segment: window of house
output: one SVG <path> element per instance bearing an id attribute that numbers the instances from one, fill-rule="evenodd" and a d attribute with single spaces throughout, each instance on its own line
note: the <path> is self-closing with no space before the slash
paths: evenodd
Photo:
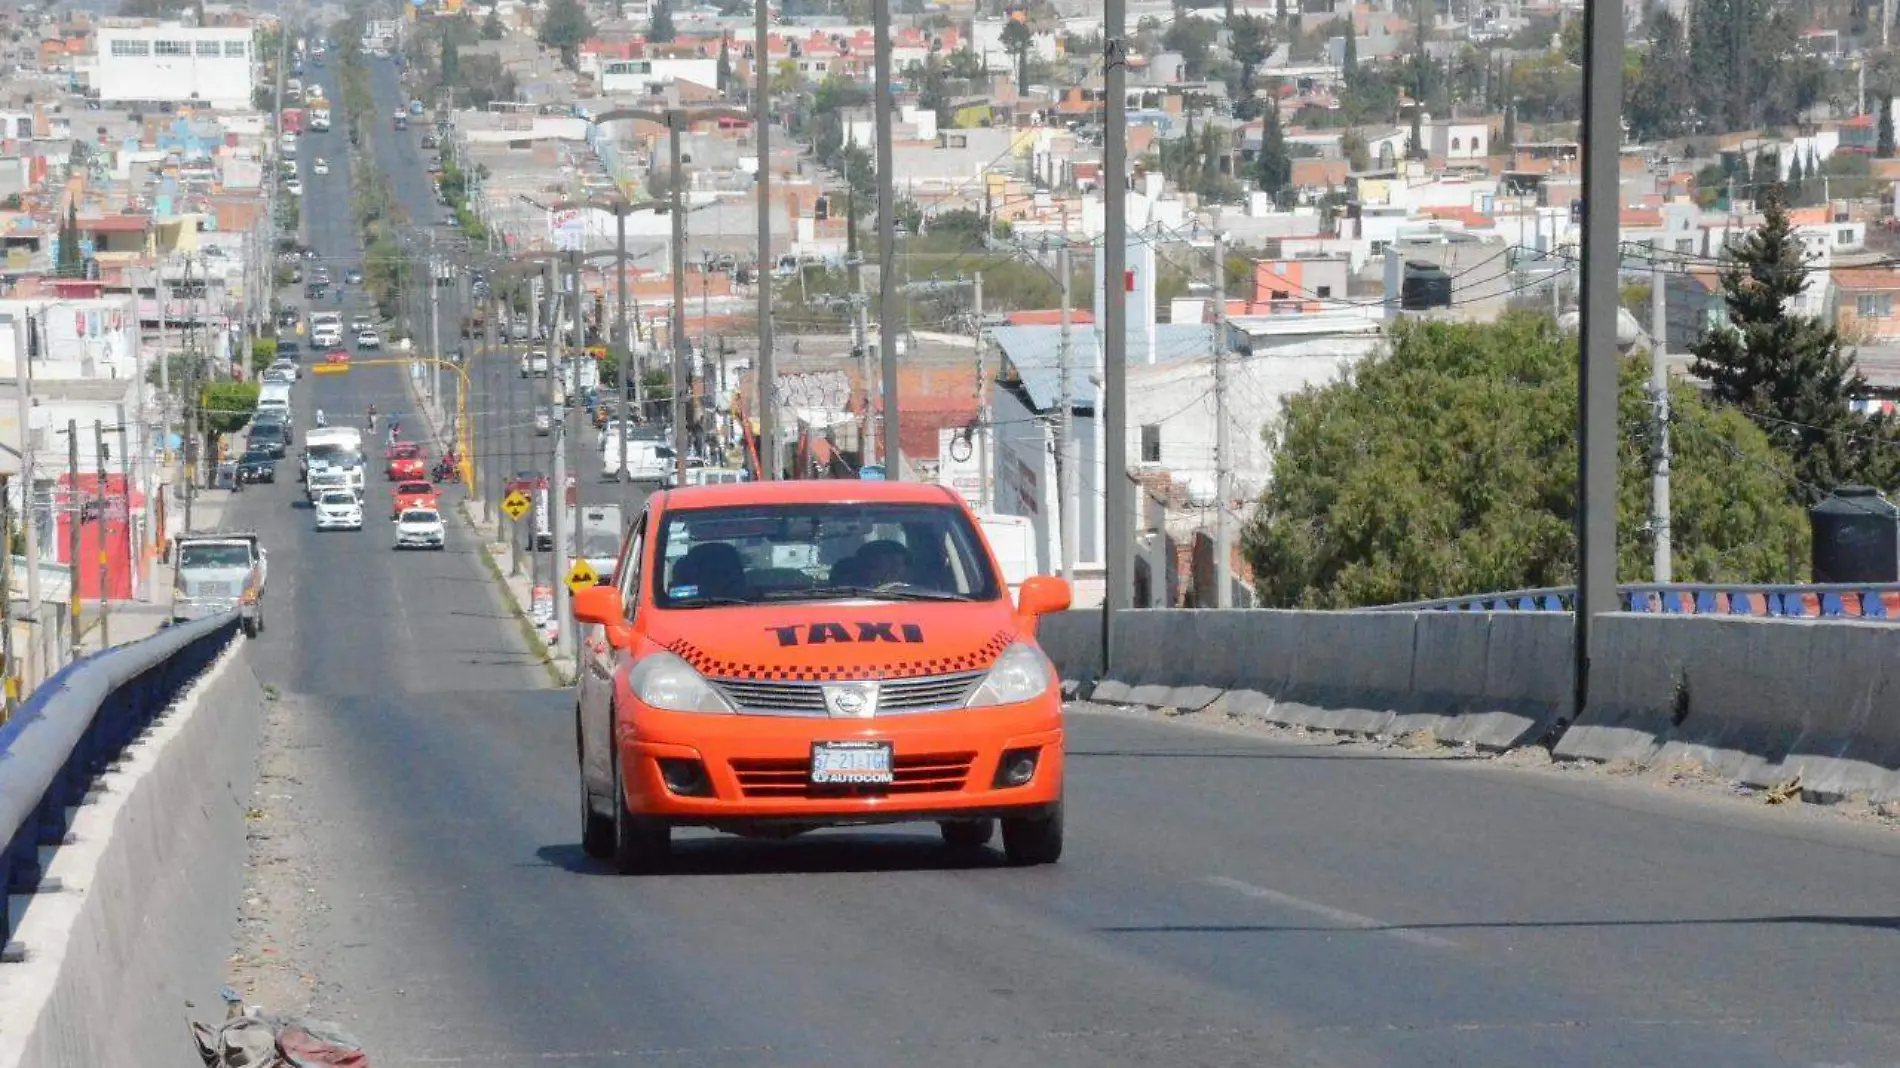
<path id="1" fill-rule="evenodd" d="M 1852 245 L 1854 242 L 1854 231 L 1851 229 L 1841 229 L 1837 231 L 1836 239 L 1836 243 L 1840 245 Z"/>
<path id="2" fill-rule="evenodd" d="M 1374 240 L 1370 242 L 1370 255 L 1376 257 L 1382 255 L 1388 246 L 1388 242 L 1380 240 Z"/>
<path id="3" fill-rule="evenodd" d="M 1693 253 L 1694 249 L 1694 238 L 1685 238 L 1679 239 L 1675 242 L 1675 251 L 1679 253 Z"/>
<path id="4" fill-rule="evenodd" d="M 199 41 L 196 46 L 196 52 L 199 57 L 217 58 L 221 53 L 220 42 L 214 41 Z"/>
<path id="5" fill-rule="evenodd" d="M 1478 137 L 1473 137 L 1470 143 L 1470 149 L 1473 154 L 1481 154 L 1483 151 L 1483 145 L 1482 138 Z"/>
<path id="6" fill-rule="evenodd" d="M 1157 464 L 1161 463 L 1161 438 L 1159 425 L 1143 425 L 1140 429 L 1141 463 Z"/>
<path id="7" fill-rule="evenodd" d="M 248 41 L 226 41 L 223 46 L 223 55 L 228 58 L 244 58 L 247 54 Z"/>
<path id="8" fill-rule="evenodd" d="M 1285 290 L 1272 290 L 1269 298 L 1274 301 L 1284 301 L 1289 299 L 1289 292 Z"/>
<path id="9" fill-rule="evenodd" d="M 1316 287 L 1315 291 L 1317 296 L 1322 299 L 1326 299 L 1332 297 L 1332 287 L 1328 285 L 1321 285 Z"/>
<path id="10" fill-rule="evenodd" d="M 116 57 L 145 57 L 150 55 L 150 43 L 143 40 L 135 40 L 117 39 L 112 41 L 111 54 Z"/>
<path id="11" fill-rule="evenodd" d="M 1461 138 L 1453 137 L 1451 140 L 1451 150 L 1455 152 L 1462 149 Z"/>
<path id="12" fill-rule="evenodd" d="M 190 56 L 192 52 L 190 41 L 166 40 L 154 41 L 154 54 L 158 56 L 168 56 L 175 57 Z"/>
<path id="13" fill-rule="evenodd" d="M 1856 297 L 1856 314 L 1862 318 L 1887 318 L 1892 316 L 1892 294 L 1861 294 Z"/>

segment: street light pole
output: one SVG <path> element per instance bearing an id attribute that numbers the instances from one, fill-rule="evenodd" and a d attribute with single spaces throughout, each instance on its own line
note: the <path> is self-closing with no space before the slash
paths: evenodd
<path id="1" fill-rule="evenodd" d="M 876 160 L 877 178 L 879 285 L 879 319 L 883 406 L 883 469 L 886 480 L 902 478 L 897 350 L 898 332 L 902 321 L 897 303 L 893 123 L 896 108 L 892 84 L 891 0 L 874 0 Z"/>
<path id="2" fill-rule="evenodd" d="M 685 223 L 683 201 L 684 182 L 680 125 L 684 120 L 684 114 L 676 110 L 668 113 L 672 226 L 671 261 L 673 299 L 669 342 L 673 351 L 671 410 L 673 420 L 676 480 L 678 485 L 686 485 L 688 444 L 689 440 L 684 401 L 687 378 L 687 362 L 685 346 Z"/>
<path id="3" fill-rule="evenodd" d="M 616 312 L 616 365 L 619 379 L 617 430 L 619 448 L 617 454 L 623 469 L 615 474 L 623 476 L 627 451 L 630 410 L 631 381 L 636 374 L 630 340 L 627 330 L 627 312 L 628 302 L 627 281 L 626 210 L 615 211 L 616 229 L 616 255 L 615 262 L 617 307 Z M 632 512 L 632 488 L 628 479 L 617 477 L 624 518 Z"/>
<path id="4" fill-rule="evenodd" d="M 776 380 L 773 348 L 770 180 L 771 176 L 770 131 L 771 108 L 769 38 L 769 4 L 755 2 L 755 70 L 757 85 L 755 104 L 755 130 L 758 160 L 758 247 L 756 276 L 758 333 L 757 380 L 756 394 L 760 479 L 778 479 L 780 472 L 777 443 Z"/>

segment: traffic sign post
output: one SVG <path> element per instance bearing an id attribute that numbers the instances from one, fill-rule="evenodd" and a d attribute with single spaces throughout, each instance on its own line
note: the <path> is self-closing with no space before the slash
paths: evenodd
<path id="1" fill-rule="evenodd" d="M 526 495 L 518 490 L 508 493 L 501 505 L 503 511 L 511 520 L 518 521 L 524 518 L 532 508 L 532 503 Z"/>
<path id="2" fill-rule="evenodd" d="M 577 593 L 598 584 L 599 576 L 586 559 L 577 559 L 568 572 L 565 581 L 567 586 L 571 593 Z"/>

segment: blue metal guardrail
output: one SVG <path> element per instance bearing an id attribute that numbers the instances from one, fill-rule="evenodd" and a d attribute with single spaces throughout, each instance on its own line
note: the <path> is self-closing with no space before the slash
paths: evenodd
<path id="1" fill-rule="evenodd" d="M 1864 618 L 1872 620 L 1900 621 L 1900 584 L 1822 584 L 1800 585 L 1745 584 L 1627 584 L 1618 588 L 1621 610 L 1628 612 L 1700 615 L 1737 615 L 1798 618 Z M 1568 612 L 1574 608 L 1575 586 L 1517 590 L 1365 608 L 1360 611 L 1548 612 Z"/>
<path id="2" fill-rule="evenodd" d="M 44 872 L 39 850 L 60 845 L 67 831 L 69 809 L 82 803 L 98 777 L 120 759 L 126 747 L 218 657 L 238 630 L 239 616 L 232 612 L 169 627 L 146 639 L 105 650 L 68 665 L 33 692 L 12 720 L 0 729 L 0 945 L 11 937 L 13 922 L 6 895 L 31 893 L 39 888 Z"/>

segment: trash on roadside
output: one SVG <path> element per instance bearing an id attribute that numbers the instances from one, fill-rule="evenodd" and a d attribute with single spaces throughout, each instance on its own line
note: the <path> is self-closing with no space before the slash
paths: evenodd
<path id="1" fill-rule="evenodd" d="M 246 1008 L 238 998 L 227 990 L 223 993 L 229 1007 L 227 1018 L 215 1027 L 188 1021 L 194 1042 L 206 1068 L 372 1068 L 371 1062 L 356 1040 L 334 1023 L 306 1018 L 266 1016 L 256 1006 Z"/>

